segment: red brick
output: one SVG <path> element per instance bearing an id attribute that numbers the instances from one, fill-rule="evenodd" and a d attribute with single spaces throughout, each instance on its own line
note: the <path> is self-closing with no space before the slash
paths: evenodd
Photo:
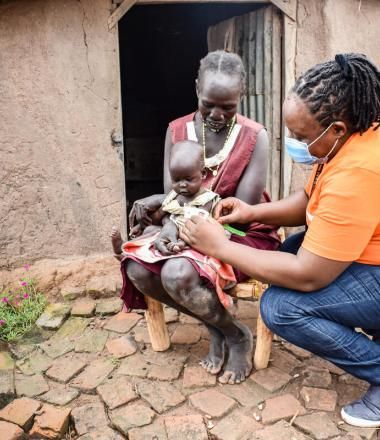
<path id="1" fill-rule="evenodd" d="M 264 409 L 262 413 L 262 423 L 267 424 L 273 423 L 281 419 L 291 419 L 295 415 L 301 415 L 305 414 L 305 410 L 298 400 L 291 394 L 285 394 L 266 400 Z"/>
<path id="2" fill-rule="evenodd" d="M 75 428 L 78 434 L 81 435 L 92 432 L 100 431 L 108 425 L 108 421 L 104 406 L 99 399 L 99 403 L 88 403 L 79 407 L 75 407 L 72 411 L 71 416 L 74 422 Z"/>
<path id="3" fill-rule="evenodd" d="M 23 430 L 18 426 L 14 424 L 8 422 L 2 421 L 0 421 L 0 439 L 3 440 L 22 440 L 26 439 L 26 437 Z"/>
<path id="4" fill-rule="evenodd" d="M 178 405 L 186 400 L 180 391 L 175 387 L 169 383 L 161 382 L 147 381 L 143 381 L 138 384 L 138 391 L 141 397 L 149 403 L 155 411 L 161 414 L 167 410 Z"/>
<path id="5" fill-rule="evenodd" d="M 104 329 L 115 332 L 124 334 L 130 330 L 136 325 L 138 321 L 142 319 L 142 316 L 136 313 L 130 313 L 120 312 L 114 316 L 105 324 Z"/>
<path id="6" fill-rule="evenodd" d="M 185 368 L 184 372 L 183 381 L 183 388 L 194 388 L 212 386 L 216 385 L 216 376 L 209 373 L 203 368 L 199 364 L 194 366 L 190 366 Z"/>
<path id="7" fill-rule="evenodd" d="M 88 299 L 84 300 L 83 299 L 74 303 L 74 304 L 71 311 L 71 315 L 76 316 L 89 317 L 93 315 L 94 313 L 96 304 L 95 303 L 92 299 Z"/>
<path id="8" fill-rule="evenodd" d="M 188 439 L 197 440 L 208 440 L 208 434 L 204 424 L 202 416 L 198 415 L 190 415 L 186 416 L 173 416 L 165 417 L 164 421 L 168 440 Z"/>
<path id="9" fill-rule="evenodd" d="M 308 359 L 313 355 L 310 352 L 294 345 L 288 342 L 283 342 L 282 346 L 287 350 L 294 354 L 296 357 L 305 360 L 303 359 Z"/>
<path id="10" fill-rule="evenodd" d="M 93 362 L 78 376 L 71 382 L 71 385 L 85 392 L 90 393 L 94 391 L 96 387 L 100 385 L 115 368 L 116 367 L 110 360 L 104 359 L 100 359 Z"/>
<path id="11" fill-rule="evenodd" d="M 237 401 L 240 405 L 248 407 L 253 407 L 262 402 L 271 395 L 271 393 L 258 385 L 253 381 L 249 380 L 239 384 L 240 385 L 231 385 L 227 384 L 222 386 L 221 391 L 225 394 Z"/>
<path id="12" fill-rule="evenodd" d="M 291 376 L 282 371 L 275 367 L 270 367 L 265 369 L 257 371 L 251 374 L 250 378 L 257 383 L 262 387 L 271 392 L 275 392 L 283 387 L 291 380 Z"/>
<path id="13" fill-rule="evenodd" d="M 122 336 L 122 337 L 110 340 L 106 343 L 106 347 L 109 352 L 114 356 L 118 358 L 123 358 L 133 354 L 137 351 L 137 346 L 133 339 L 127 336 Z"/>
<path id="14" fill-rule="evenodd" d="M 345 371 L 328 361 L 318 357 L 313 357 L 308 361 L 308 365 L 310 365 L 319 368 L 325 368 L 329 370 L 331 373 L 341 376 L 339 375 L 345 374 Z"/>
<path id="15" fill-rule="evenodd" d="M 111 420 L 114 427 L 115 427 L 125 435 L 128 435 L 128 431 L 133 428 L 150 424 L 154 418 L 155 414 L 150 408 L 140 401 L 123 406 L 110 412 L 109 416 Z"/>
<path id="16" fill-rule="evenodd" d="M 150 379 L 154 379 L 170 381 L 177 379 L 181 373 L 183 366 L 181 365 L 170 365 L 170 364 L 165 366 L 159 365 L 151 365 L 147 377 Z"/>
<path id="17" fill-rule="evenodd" d="M 46 376 L 52 379 L 62 383 L 66 383 L 72 379 L 76 375 L 82 371 L 85 367 L 86 363 L 81 361 L 78 356 L 73 357 L 70 355 L 65 357 L 59 358 L 55 360 L 51 368 L 46 372 Z"/>
<path id="18" fill-rule="evenodd" d="M 138 397 L 135 392 L 132 385 L 128 379 L 124 377 L 118 377 L 118 378 L 97 387 L 97 391 L 101 398 L 111 410 L 128 403 Z"/>
<path id="19" fill-rule="evenodd" d="M 301 366 L 303 364 L 291 354 L 285 351 L 278 349 L 274 349 L 271 354 L 270 365 L 279 369 L 289 374 L 296 368 Z"/>
<path id="20" fill-rule="evenodd" d="M 248 437 L 243 437 L 244 440 L 307 440 L 311 437 L 307 437 L 295 429 L 286 422 L 282 420 L 275 424 L 258 431 L 257 431 Z"/>
<path id="21" fill-rule="evenodd" d="M 201 330 L 199 325 L 188 325 L 178 325 L 171 337 L 171 342 L 174 344 L 193 344 L 197 343 L 200 339 L 201 335 Z"/>
<path id="22" fill-rule="evenodd" d="M 340 431 L 326 413 L 313 413 L 313 414 L 297 417 L 294 422 L 295 426 L 298 427 L 308 434 L 312 435 L 316 440 L 324 440 L 340 434 Z"/>
<path id="23" fill-rule="evenodd" d="M 330 372 L 326 369 L 309 366 L 304 372 L 304 379 L 302 383 L 305 387 L 306 386 L 321 388 L 329 388 L 332 382 L 332 378 Z"/>
<path id="24" fill-rule="evenodd" d="M 257 430 L 261 429 L 263 426 L 252 418 L 245 415 L 238 410 L 225 417 L 213 428 L 211 430 L 212 435 L 215 436 L 219 440 L 239 440 L 246 436 L 251 434 Z"/>
<path id="25" fill-rule="evenodd" d="M 200 410 L 205 413 L 213 417 L 221 417 L 230 411 L 237 403 L 232 399 L 219 392 L 214 389 L 210 389 L 208 390 L 202 391 L 191 395 L 189 399 L 192 405 Z"/>
<path id="26" fill-rule="evenodd" d="M 303 387 L 300 394 L 304 401 L 306 409 L 311 409 L 325 411 L 334 411 L 336 406 L 337 400 L 337 395 L 336 391 L 332 390 L 328 390 L 320 388 Z"/>
<path id="27" fill-rule="evenodd" d="M 39 415 L 36 416 L 34 424 L 29 434 L 31 438 L 56 439 L 60 439 L 66 432 L 68 428 L 69 422 L 69 417 L 71 410 L 70 408 L 59 408 L 49 405 L 45 404 L 41 410 Z"/>
<path id="28" fill-rule="evenodd" d="M 23 429 L 27 431 L 32 425 L 33 420 L 35 412 L 41 407 L 41 403 L 35 400 L 28 398 L 24 397 L 15 400 L 9 404 L 4 408 L 0 412 L 0 419 L 6 421 L 19 425 Z"/>

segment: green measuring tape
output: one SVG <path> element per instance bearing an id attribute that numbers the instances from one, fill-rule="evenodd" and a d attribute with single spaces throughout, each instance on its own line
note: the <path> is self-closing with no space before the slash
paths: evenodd
<path id="1" fill-rule="evenodd" d="M 243 237 L 246 236 L 246 233 L 235 228 L 234 228 L 228 224 L 224 224 L 223 227 L 228 231 L 233 234 Z"/>

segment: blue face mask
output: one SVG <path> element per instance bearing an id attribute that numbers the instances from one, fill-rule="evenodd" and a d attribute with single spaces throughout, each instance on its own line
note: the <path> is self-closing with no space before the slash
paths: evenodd
<path id="1" fill-rule="evenodd" d="M 338 138 L 335 142 L 333 146 L 326 156 L 319 158 L 311 154 L 309 148 L 323 136 L 329 129 L 333 124 L 332 122 L 316 139 L 309 144 L 289 137 L 285 136 L 285 147 L 287 152 L 294 161 L 299 163 L 311 165 L 316 163 L 321 164 L 326 163 L 329 157 L 335 148 L 338 142 Z"/>

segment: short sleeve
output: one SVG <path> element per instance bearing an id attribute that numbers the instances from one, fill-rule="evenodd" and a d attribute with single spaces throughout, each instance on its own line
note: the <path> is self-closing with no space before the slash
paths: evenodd
<path id="1" fill-rule="evenodd" d="M 378 197 L 380 192 L 380 175 L 367 169 L 354 168 L 341 170 L 324 181 L 320 193 L 318 205 L 311 214 L 311 220 L 302 246 L 309 251 L 317 255 L 337 261 L 356 261 L 363 253 L 371 239 L 379 223 L 380 217 L 380 201 Z"/>

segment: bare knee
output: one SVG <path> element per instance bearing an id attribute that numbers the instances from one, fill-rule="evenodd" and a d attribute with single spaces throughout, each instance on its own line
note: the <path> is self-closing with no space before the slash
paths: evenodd
<path id="1" fill-rule="evenodd" d="M 142 266 L 142 265 L 132 260 L 128 262 L 126 269 L 126 273 L 128 278 L 132 283 L 140 292 L 145 293 L 149 287 L 152 281 L 153 274 Z"/>
<path id="2" fill-rule="evenodd" d="M 185 295 L 195 288 L 201 285 L 201 281 L 198 273 L 186 259 L 182 258 L 176 258 L 167 261 L 161 271 L 161 281 L 166 291 L 172 296 L 176 296 Z"/>

